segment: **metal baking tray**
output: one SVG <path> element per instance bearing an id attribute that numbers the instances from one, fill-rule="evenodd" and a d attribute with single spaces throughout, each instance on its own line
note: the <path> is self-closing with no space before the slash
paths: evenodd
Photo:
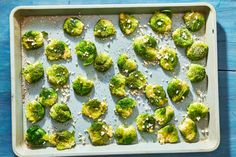
<path id="1" fill-rule="evenodd" d="M 217 56 L 216 13 L 214 7 L 207 3 L 170 3 L 166 4 L 156 4 L 88 5 L 48 6 L 20 6 L 13 9 L 10 15 L 11 72 L 12 114 L 12 146 L 16 155 L 21 156 L 71 156 L 94 155 L 129 154 L 165 153 L 188 152 L 207 152 L 215 150 L 219 146 L 220 139 L 218 89 Z M 68 103 L 74 117 L 74 122 L 69 122 L 65 124 L 60 124 L 52 122 L 47 111 L 44 119 L 37 124 L 44 128 L 46 131 L 67 129 L 76 131 L 76 147 L 68 150 L 59 151 L 52 147 L 45 147 L 37 149 L 32 149 L 27 147 L 24 141 L 24 134 L 29 124 L 25 118 L 24 113 L 25 104 L 36 97 L 43 86 L 50 86 L 45 77 L 41 81 L 30 85 L 24 84 L 21 74 L 22 67 L 29 61 L 43 60 L 44 68 L 50 66 L 53 62 L 47 61 L 44 54 L 44 47 L 37 50 L 31 53 L 26 53 L 21 44 L 21 35 L 28 30 L 37 30 L 49 32 L 48 38 L 53 38 L 60 39 L 69 43 L 72 53 L 72 58 L 71 62 L 63 61 L 56 62 L 65 65 L 74 75 L 70 75 L 70 84 L 78 74 L 82 74 L 95 81 L 95 88 L 90 97 L 101 99 L 106 98 L 109 105 L 107 114 L 104 116 L 106 122 L 115 128 L 122 123 L 135 125 L 135 118 L 139 113 L 146 112 L 153 113 L 153 109 L 148 104 L 144 96 L 141 96 L 141 101 L 132 117 L 125 121 L 117 117 L 114 113 L 114 107 L 117 99 L 111 96 L 108 87 L 109 78 L 119 71 L 116 64 L 117 57 L 120 53 L 127 52 L 129 56 L 135 59 L 138 63 L 138 69 L 148 76 L 148 83 L 157 83 L 162 85 L 166 89 L 167 83 L 172 77 L 176 76 L 188 82 L 191 90 L 190 96 L 180 104 L 173 104 L 169 99 L 169 104 L 175 109 L 175 119 L 171 122 L 177 125 L 183 118 L 186 113 L 186 107 L 192 101 L 196 101 L 200 98 L 197 93 L 197 89 L 203 91 L 205 96 L 202 101 L 210 108 L 208 118 L 198 124 L 199 138 L 198 142 L 192 143 L 185 143 L 179 133 L 180 142 L 176 144 L 166 144 L 162 145 L 157 142 L 154 134 L 150 135 L 138 133 L 138 143 L 131 145 L 117 145 L 114 139 L 110 144 L 103 146 L 93 146 L 84 132 L 90 125 L 90 121 L 77 113 L 81 111 L 82 103 L 88 100 L 90 96 L 82 97 L 76 96 L 70 87 L 70 92 L 71 96 Z M 200 11 L 204 13 L 206 18 L 206 27 L 197 33 L 193 33 L 195 38 L 205 41 L 209 46 L 209 51 L 208 58 L 200 63 L 205 64 L 208 78 L 201 83 L 193 85 L 186 79 L 186 65 L 190 63 L 184 54 L 184 49 L 177 48 L 177 52 L 179 57 L 179 64 L 174 73 L 168 72 L 164 72 L 158 65 L 147 67 L 143 66 L 143 61 L 138 58 L 132 49 L 132 40 L 143 32 L 146 34 L 151 34 L 157 38 L 159 47 L 166 45 L 168 42 L 173 48 L 175 46 L 170 36 L 163 36 L 157 35 L 148 27 L 143 26 L 148 23 L 149 18 L 156 10 L 171 9 L 174 13 L 172 18 L 173 22 L 173 30 L 183 25 L 182 17 L 184 12 L 189 10 Z M 74 50 L 76 43 L 83 39 L 88 39 L 94 42 L 99 52 L 107 51 L 113 59 L 114 63 L 113 67 L 105 74 L 96 72 L 92 66 L 84 67 L 77 59 Z M 106 41 L 100 41 L 93 36 L 93 26 L 100 17 L 106 18 L 112 21 L 116 28 L 117 32 L 116 36 Z M 119 28 L 118 21 L 118 15 L 122 12 L 127 12 L 133 14 L 139 19 L 141 26 L 134 34 L 128 37 L 123 36 Z M 84 32 L 81 37 L 71 37 L 63 33 L 62 27 L 64 19 L 70 16 L 79 16 L 87 28 Z M 86 138 L 84 146 L 79 140 L 77 136 L 79 132 Z M 209 129 L 209 135 L 204 137 L 201 133 L 201 129 Z M 47 45 L 47 40 L 44 44 Z"/>

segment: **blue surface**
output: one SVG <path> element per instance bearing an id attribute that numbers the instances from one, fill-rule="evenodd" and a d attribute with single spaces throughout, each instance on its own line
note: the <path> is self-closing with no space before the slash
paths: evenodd
<path id="1" fill-rule="evenodd" d="M 209 2 L 215 6 L 217 13 L 218 44 L 219 62 L 219 81 L 220 103 L 221 141 L 220 146 L 216 151 L 209 153 L 176 154 L 140 155 L 140 156 L 145 157 L 158 156 L 163 157 L 176 156 L 182 156 L 186 157 L 190 156 L 195 157 L 221 157 L 236 156 L 236 83 L 235 85 L 236 77 L 236 17 L 235 19 L 236 11 L 236 0 L 209 0 L 204 2 Z M 139 3 L 184 2 L 192 2 L 194 1 L 182 0 L 173 0 L 169 1 L 161 0 L 85 0 L 52 0 L 54 1 L 46 0 L 26 0 L 22 1 L 16 0 L 17 1 L 9 0 L 0 0 L 0 9 L 1 13 L 0 26 L 0 46 L 1 50 L 0 65 L 0 133 L 0 157 L 10 156 L 14 156 L 11 145 L 11 111 L 10 80 L 10 55 L 9 44 L 10 46 L 9 37 L 9 13 L 15 6 L 22 5 L 32 5 L 55 4 L 64 4 L 68 5 L 77 4 L 95 4 L 102 3 L 106 4 L 111 3 Z"/>

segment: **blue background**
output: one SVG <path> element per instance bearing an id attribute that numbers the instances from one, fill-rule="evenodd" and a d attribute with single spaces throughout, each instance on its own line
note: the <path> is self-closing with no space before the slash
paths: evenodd
<path id="1" fill-rule="evenodd" d="M 236 85 L 234 81 L 236 81 L 236 17 L 235 19 L 236 11 L 236 0 L 207 0 L 207 1 L 215 6 L 217 13 L 218 47 L 218 64 L 220 105 L 221 140 L 219 148 L 216 151 L 209 153 L 175 154 L 139 155 L 145 157 L 158 156 L 163 157 L 176 156 L 209 157 L 221 157 L 236 156 Z M 10 57 L 9 22 L 9 13 L 15 6 L 24 5 L 40 5 L 51 4 L 55 5 L 58 4 L 62 5 L 85 4 L 106 4 L 113 3 L 117 4 L 126 3 L 151 3 L 195 2 L 191 0 L 170 0 L 172 1 L 164 0 L 51 0 L 53 1 L 47 0 L 15 0 L 17 1 L 9 0 L 0 0 L 0 54 L 1 52 L 0 61 L 0 157 L 10 156 L 14 156 L 11 144 L 11 95 L 10 64 Z"/>

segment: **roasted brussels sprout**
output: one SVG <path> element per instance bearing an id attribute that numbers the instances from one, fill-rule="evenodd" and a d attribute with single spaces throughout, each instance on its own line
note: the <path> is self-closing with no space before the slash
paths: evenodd
<path id="1" fill-rule="evenodd" d="M 173 48 L 167 47 L 166 47 L 160 50 L 160 66 L 164 69 L 169 71 L 173 71 L 176 66 L 178 62 L 178 57 L 176 52 Z"/>
<path id="2" fill-rule="evenodd" d="M 79 96 L 83 96 L 86 95 L 90 93 L 94 86 L 94 85 L 93 81 L 89 80 L 82 76 L 78 76 L 73 82 L 72 85 L 73 83 L 73 88 L 76 94 L 81 95 Z"/>
<path id="3" fill-rule="evenodd" d="M 42 120 L 45 114 L 45 110 L 43 105 L 37 101 L 32 101 L 28 103 L 26 107 L 26 110 L 25 115 L 28 120 L 32 123 L 35 123 L 41 120 L 41 118 Z"/>
<path id="4" fill-rule="evenodd" d="M 62 150 L 69 149 L 76 145 L 75 140 L 75 134 L 74 136 L 75 132 L 74 131 L 72 132 L 65 130 L 67 131 L 62 131 L 53 133 L 49 135 L 48 139 L 49 143 L 50 143 L 55 146 L 56 146 L 57 150 Z"/>
<path id="5" fill-rule="evenodd" d="M 71 58 L 71 54 L 69 46 L 64 42 L 60 40 L 55 39 L 51 39 L 53 40 L 50 40 L 50 42 L 46 47 L 45 56 L 46 54 L 47 59 L 52 61 L 62 59 L 67 59 Z"/>
<path id="6" fill-rule="evenodd" d="M 51 106 L 55 104 L 58 98 L 58 95 L 56 91 L 52 88 L 42 88 L 39 95 L 38 100 L 37 98 L 38 102 L 40 102 L 42 105 L 47 106 Z"/>
<path id="7" fill-rule="evenodd" d="M 118 101 L 115 107 L 115 110 L 121 117 L 126 118 L 130 117 L 133 112 L 133 110 L 136 106 L 136 104 L 137 104 L 135 100 L 131 98 L 126 97 Z"/>
<path id="8" fill-rule="evenodd" d="M 171 120 L 174 116 L 174 111 L 171 106 L 166 106 L 161 108 L 160 108 L 156 110 L 154 114 L 154 118 L 156 119 L 158 125 L 159 124 L 161 126 L 163 126 L 167 124 L 167 123 L 171 121 Z"/>
<path id="9" fill-rule="evenodd" d="M 42 32 L 36 31 L 29 31 L 25 33 L 24 34 L 22 37 L 22 44 L 24 48 L 28 50 L 37 49 L 43 46 L 44 44 L 43 37 L 44 37 Z"/>
<path id="10" fill-rule="evenodd" d="M 161 33 L 170 32 L 172 27 L 172 22 L 169 16 L 163 13 L 157 12 L 154 14 L 153 14 L 149 21 L 150 25 L 150 26 L 154 32 L 159 33 Z"/>
<path id="11" fill-rule="evenodd" d="M 139 22 L 134 16 L 123 13 L 120 13 L 119 18 L 119 25 L 121 30 L 125 35 L 129 35 L 133 33 L 137 28 L 139 24 Z"/>
<path id="12" fill-rule="evenodd" d="M 208 45 L 205 43 L 201 41 L 198 41 L 194 42 L 191 46 L 186 49 L 186 53 L 188 58 L 193 61 L 197 61 L 202 59 L 206 57 L 208 53 Z"/>
<path id="13" fill-rule="evenodd" d="M 33 83 L 39 81 L 44 75 L 44 71 L 42 62 L 38 61 L 36 62 L 28 65 L 24 68 L 23 69 L 22 74 L 25 79 L 28 83 Z"/>
<path id="14" fill-rule="evenodd" d="M 150 133 L 154 132 L 155 127 L 156 125 L 156 121 L 154 117 L 152 117 L 154 116 L 147 113 L 143 113 L 143 114 L 138 115 L 136 119 L 137 126 L 138 130 L 142 132 L 146 132 Z"/>
<path id="15" fill-rule="evenodd" d="M 81 35 L 82 31 L 83 33 L 84 25 L 81 20 L 76 17 L 68 17 L 64 22 L 63 27 L 64 31 L 68 34 L 72 36 L 77 36 Z"/>
<path id="16" fill-rule="evenodd" d="M 33 125 L 29 127 L 26 132 L 26 141 L 28 145 L 32 147 L 35 146 L 40 146 L 46 143 L 46 139 L 45 141 L 47 135 L 44 129 L 43 129 L 37 125 Z"/>
<path id="17" fill-rule="evenodd" d="M 187 28 L 178 28 L 173 32 L 172 37 L 173 38 L 175 45 L 176 45 L 180 47 L 187 47 L 193 44 L 193 39 L 192 35 Z"/>
<path id="18" fill-rule="evenodd" d="M 168 83 L 167 92 L 169 96 L 172 100 L 174 102 L 178 102 L 184 99 L 185 99 L 186 96 L 188 96 L 189 92 L 190 91 L 189 86 L 186 82 L 179 79 L 173 79 Z"/>
<path id="19" fill-rule="evenodd" d="M 184 119 L 178 127 L 180 131 L 181 134 L 186 142 L 192 142 L 196 139 L 197 135 L 197 128 L 195 122 L 189 118 L 184 118 Z"/>
<path id="20" fill-rule="evenodd" d="M 104 53 L 102 53 L 98 55 L 95 59 L 94 64 L 93 64 L 95 69 L 100 72 L 105 72 L 111 67 L 113 63 L 112 58 L 108 55 L 110 54 Z"/>
<path id="21" fill-rule="evenodd" d="M 97 55 L 97 52 L 95 44 L 91 42 L 86 40 L 83 40 L 81 41 L 77 44 L 75 48 L 76 52 L 77 55 L 80 60 L 83 61 L 83 65 L 85 66 L 89 65 L 93 63 Z"/>
<path id="22" fill-rule="evenodd" d="M 137 68 L 137 64 L 135 60 L 129 59 L 128 55 L 124 53 L 125 54 L 121 54 L 118 59 L 117 64 L 119 69 L 121 73 L 126 74 L 130 73 L 131 72 L 136 70 Z"/>
<path id="23" fill-rule="evenodd" d="M 51 107 L 50 111 L 50 115 L 52 119 L 58 122 L 63 123 L 69 121 L 71 118 L 72 120 L 72 115 L 70 110 L 68 106 L 65 104 L 61 103 L 57 103 Z"/>
<path id="24" fill-rule="evenodd" d="M 145 86 L 147 81 L 145 76 L 139 71 L 135 71 L 131 73 L 130 73 L 128 77 L 126 79 L 126 85 L 131 89 L 143 89 Z"/>
<path id="25" fill-rule="evenodd" d="M 205 24 L 205 18 L 203 14 L 198 12 L 195 12 L 191 11 L 193 12 L 188 12 L 184 14 L 183 19 L 186 25 L 186 26 L 190 31 L 195 32 L 201 29 Z"/>
<path id="26" fill-rule="evenodd" d="M 93 145 L 104 145 L 108 144 L 108 143 L 111 139 L 113 135 L 113 133 L 112 126 L 109 125 L 104 122 L 100 121 L 96 121 L 91 124 L 91 125 L 87 130 L 87 131 L 89 135 L 89 137 Z"/>
<path id="27" fill-rule="evenodd" d="M 131 125 L 129 126 L 120 125 L 116 130 L 115 133 L 114 138 L 115 136 L 116 141 L 118 144 L 127 145 L 132 144 L 136 139 L 137 141 L 137 135 L 135 127 Z"/>
<path id="28" fill-rule="evenodd" d="M 175 126 L 176 125 L 170 124 L 164 127 L 159 130 L 158 129 L 157 136 L 157 140 L 158 140 L 160 144 L 171 143 L 175 143 L 179 141 L 178 132 Z"/>
<path id="29" fill-rule="evenodd" d="M 205 117 L 206 117 L 206 116 L 208 112 L 208 108 L 205 104 L 197 102 L 193 102 L 195 103 L 192 103 L 188 106 L 187 111 L 189 118 L 190 118 L 195 121 L 197 120 L 197 121 Z"/>
<path id="30" fill-rule="evenodd" d="M 106 19 L 99 19 L 95 26 L 94 27 L 94 36 L 100 38 L 106 38 L 112 36 L 116 34 L 116 30 L 114 26 L 111 21 L 110 21 Z"/>
<path id="31" fill-rule="evenodd" d="M 106 102 L 104 101 L 100 102 L 100 101 L 96 99 L 92 99 L 87 102 L 83 104 L 82 109 L 82 114 L 94 120 L 97 119 L 103 115 L 107 110 L 108 106 Z"/>
<path id="32" fill-rule="evenodd" d="M 57 86 L 62 86 L 66 84 L 68 82 L 69 78 L 69 73 L 68 69 L 64 66 L 59 64 L 53 64 L 51 67 L 47 68 L 47 76 L 49 83 L 50 83 Z"/>
<path id="33" fill-rule="evenodd" d="M 196 64 L 191 64 L 187 73 L 187 75 L 188 79 L 192 82 L 199 82 L 203 80 L 206 76 L 205 66 L 204 68 L 202 65 Z"/>
<path id="34" fill-rule="evenodd" d="M 118 74 L 114 75 L 111 79 L 109 83 L 109 88 L 111 92 L 114 96 L 121 97 L 125 96 L 126 95 L 125 86 L 125 78 L 126 80 L 125 76 L 124 76 L 121 74 Z"/>
<path id="35" fill-rule="evenodd" d="M 150 103 L 151 104 L 155 106 L 160 107 L 164 105 L 168 100 L 166 96 L 166 94 L 162 86 L 161 86 L 157 84 L 154 85 L 150 84 L 151 85 L 147 85 L 145 89 L 145 93 L 147 98 Z"/>

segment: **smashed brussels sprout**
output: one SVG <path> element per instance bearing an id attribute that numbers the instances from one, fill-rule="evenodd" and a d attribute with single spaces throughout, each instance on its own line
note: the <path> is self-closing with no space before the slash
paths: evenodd
<path id="1" fill-rule="evenodd" d="M 57 86 L 62 86 L 66 84 L 68 82 L 69 78 L 69 72 L 68 70 L 65 66 L 57 64 L 53 64 L 52 66 L 47 68 L 47 76 L 49 83 L 50 83 Z"/>
<path id="2" fill-rule="evenodd" d="M 105 72 L 111 67 L 113 63 L 112 58 L 108 55 L 110 54 L 104 53 L 102 53 L 98 55 L 95 59 L 94 64 L 93 64 L 95 69 L 100 72 Z"/>
<path id="3" fill-rule="evenodd" d="M 159 33 L 161 33 L 170 32 L 172 27 L 172 22 L 169 16 L 163 13 L 157 12 L 154 14 L 153 14 L 149 21 L 150 25 L 150 26 L 154 32 Z"/>
<path id="4" fill-rule="evenodd" d="M 187 73 L 187 75 L 188 79 L 192 82 L 199 82 L 203 80 L 206 76 L 206 74 L 205 67 L 201 65 L 197 64 L 191 64 Z"/>
<path id="5" fill-rule="evenodd" d="M 104 122 L 100 121 L 96 121 L 91 124 L 91 125 L 87 130 L 87 131 L 89 135 L 89 137 L 93 145 L 104 145 L 108 144 L 108 143 L 111 139 L 113 135 L 113 133 L 112 126 L 109 125 Z"/>
<path id="6" fill-rule="evenodd" d="M 166 125 L 167 123 L 171 121 L 171 120 L 174 116 L 174 111 L 171 106 L 167 106 L 160 108 L 155 111 L 154 116 L 154 117 L 159 125 L 162 126 Z"/>
<path id="7" fill-rule="evenodd" d="M 197 128 L 195 122 L 189 118 L 184 118 L 184 119 L 178 127 L 180 131 L 181 134 L 186 142 L 192 142 L 196 139 L 197 135 Z"/>
<path id="8" fill-rule="evenodd" d="M 155 127 L 156 125 L 156 121 L 154 117 L 152 117 L 154 116 L 147 113 L 143 113 L 143 114 L 138 115 L 136 119 L 136 122 L 138 130 L 142 132 L 146 132 L 150 133 L 154 132 Z"/>
<path id="9" fill-rule="evenodd" d="M 43 129 L 37 125 L 33 125 L 29 127 L 26 132 L 26 141 L 28 145 L 32 147 L 33 146 L 40 146 L 46 143 L 46 139 L 45 141 L 47 135 L 44 129 Z"/>
<path id="10" fill-rule="evenodd" d="M 96 99 L 92 99 L 87 102 L 83 104 L 82 109 L 82 114 L 94 120 L 97 119 L 103 115 L 107 110 L 108 106 L 106 102 L 104 101 L 100 102 L 100 101 Z"/>
<path id="11" fill-rule="evenodd" d="M 120 100 L 116 103 L 115 110 L 121 117 L 126 118 L 130 117 L 133 112 L 133 110 L 136 106 L 136 104 L 137 104 L 135 100 L 131 98 L 126 97 Z"/>
<path id="12" fill-rule="evenodd" d="M 135 127 L 131 125 L 129 126 L 120 125 L 116 130 L 115 133 L 114 137 L 115 137 L 117 143 L 120 144 L 127 145 L 132 144 L 136 139 L 137 141 L 137 133 Z"/>
<path id="13" fill-rule="evenodd" d="M 198 121 L 203 118 L 206 117 L 206 116 L 208 112 L 209 111 L 207 106 L 205 104 L 197 102 L 193 102 L 195 103 L 192 103 L 188 106 L 187 111 L 189 118 L 190 118 L 195 121 L 197 120 Z"/>
<path id="14" fill-rule="evenodd" d="M 68 106 L 65 104 L 61 103 L 57 103 L 51 107 L 50 111 L 50 115 L 52 119 L 58 122 L 63 123 L 69 121 L 71 118 L 72 120 L 72 115 L 70 110 Z"/>
<path id="15" fill-rule="evenodd" d="M 89 94 L 92 90 L 94 86 L 94 85 L 93 81 L 89 80 L 82 76 L 79 76 L 73 81 L 72 86 L 73 84 L 73 88 L 75 92 L 75 93 L 81 96 L 83 96 Z"/>
<path id="16" fill-rule="evenodd" d="M 42 88 L 39 95 L 38 99 L 37 99 L 42 105 L 47 106 L 51 106 L 55 104 L 58 98 L 58 95 L 56 91 L 52 88 Z"/>
<path id="17" fill-rule="evenodd" d="M 36 31 L 29 31 L 25 33 L 24 34 L 22 37 L 22 44 L 24 48 L 28 50 L 37 49 L 43 46 L 44 44 L 43 37 L 44 37 L 42 32 Z"/>
<path id="18" fill-rule="evenodd" d="M 176 66 L 178 62 L 178 57 L 176 52 L 175 49 L 168 47 L 166 47 L 160 50 L 160 63 L 159 63 L 162 68 L 169 71 L 173 71 Z"/>
<path id="19" fill-rule="evenodd" d="M 62 150 L 69 149 L 76 145 L 75 140 L 75 133 L 74 131 L 72 132 L 65 130 L 67 131 L 62 131 L 53 133 L 49 135 L 48 140 L 48 142 L 55 146 L 56 146 L 57 150 Z"/>
<path id="20" fill-rule="evenodd" d="M 94 27 L 94 36 L 98 37 L 99 38 L 106 38 L 112 36 L 116 34 L 116 31 L 114 26 L 111 21 L 110 21 L 106 19 L 99 19 L 95 26 Z"/>
<path id="21" fill-rule="evenodd" d="M 135 60 L 129 58 L 127 54 L 123 53 L 125 54 L 121 54 L 118 59 L 117 64 L 119 69 L 121 73 L 126 74 L 130 73 L 131 72 L 136 70 L 137 68 L 137 64 Z"/>
<path id="22" fill-rule="evenodd" d="M 187 28 L 178 28 L 173 32 L 172 37 L 173 38 L 175 45 L 176 45 L 180 47 L 187 47 L 193 44 L 193 39 L 192 35 Z"/>
<path id="23" fill-rule="evenodd" d="M 201 29 L 205 24 L 205 19 L 204 15 L 198 12 L 187 12 L 183 17 L 184 23 L 185 21 L 186 26 L 190 31 L 195 32 Z"/>
<path id="24" fill-rule="evenodd" d="M 111 79 L 109 83 L 109 88 L 111 92 L 114 96 L 121 97 L 125 96 L 126 95 L 125 86 L 125 80 L 126 80 L 125 76 L 124 76 L 121 74 L 118 74 L 114 75 Z"/>
<path id="25" fill-rule="evenodd" d="M 75 48 L 77 56 L 82 62 L 83 60 L 83 65 L 85 66 L 89 65 L 93 63 L 97 55 L 97 52 L 95 44 L 91 42 L 86 40 L 83 40 L 81 41 L 77 44 Z"/>
<path id="26" fill-rule="evenodd" d="M 188 58 L 193 61 L 197 61 L 202 59 L 206 57 L 208 53 L 208 45 L 205 43 L 201 41 L 198 41 L 194 42 L 191 46 L 186 49 L 186 53 Z"/>
<path id="27" fill-rule="evenodd" d="M 119 18 L 119 25 L 121 30 L 125 35 L 129 35 L 133 33 L 137 28 L 139 24 L 139 22 L 134 16 L 123 13 L 120 13 Z"/>
<path id="28" fill-rule="evenodd" d="M 82 31 L 83 33 L 84 25 L 81 20 L 76 17 L 68 17 L 64 22 L 63 27 L 64 31 L 68 34 L 72 36 L 77 36 L 81 35 Z"/>
<path id="29" fill-rule="evenodd" d="M 25 115 L 28 120 L 32 123 L 35 123 L 41 120 L 41 118 L 42 120 L 45 114 L 45 109 L 43 105 L 37 101 L 32 101 L 28 103 L 26 107 L 26 110 Z"/>
<path id="30" fill-rule="evenodd" d="M 143 89 L 145 86 L 147 81 L 145 76 L 139 71 L 135 71 L 131 73 L 130 73 L 128 77 L 126 79 L 126 85 L 131 89 Z"/>
<path id="31" fill-rule="evenodd" d="M 157 136 L 157 140 L 158 140 L 160 144 L 171 143 L 175 143 L 179 141 L 178 132 L 175 126 L 176 125 L 170 124 L 164 127 L 159 130 L 158 129 Z"/>
<path id="32" fill-rule="evenodd" d="M 162 86 L 161 86 L 157 84 L 154 85 L 152 84 L 148 85 L 147 85 L 145 89 L 145 93 L 147 98 L 150 103 L 151 104 L 155 106 L 160 107 L 164 105 L 168 100 L 166 96 L 166 94 Z"/>
<path id="33" fill-rule="evenodd" d="M 179 79 L 173 79 L 168 83 L 167 92 L 169 96 L 173 102 L 178 102 L 184 99 L 188 96 L 189 92 L 190 91 L 189 86 L 186 82 Z"/>
<path id="34" fill-rule="evenodd" d="M 44 71 L 42 62 L 38 61 L 37 62 L 30 64 L 23 68 L 22 74 L 27 82 L 29 83 L 33 83 L 39 81 L 44 75 Z"/>

